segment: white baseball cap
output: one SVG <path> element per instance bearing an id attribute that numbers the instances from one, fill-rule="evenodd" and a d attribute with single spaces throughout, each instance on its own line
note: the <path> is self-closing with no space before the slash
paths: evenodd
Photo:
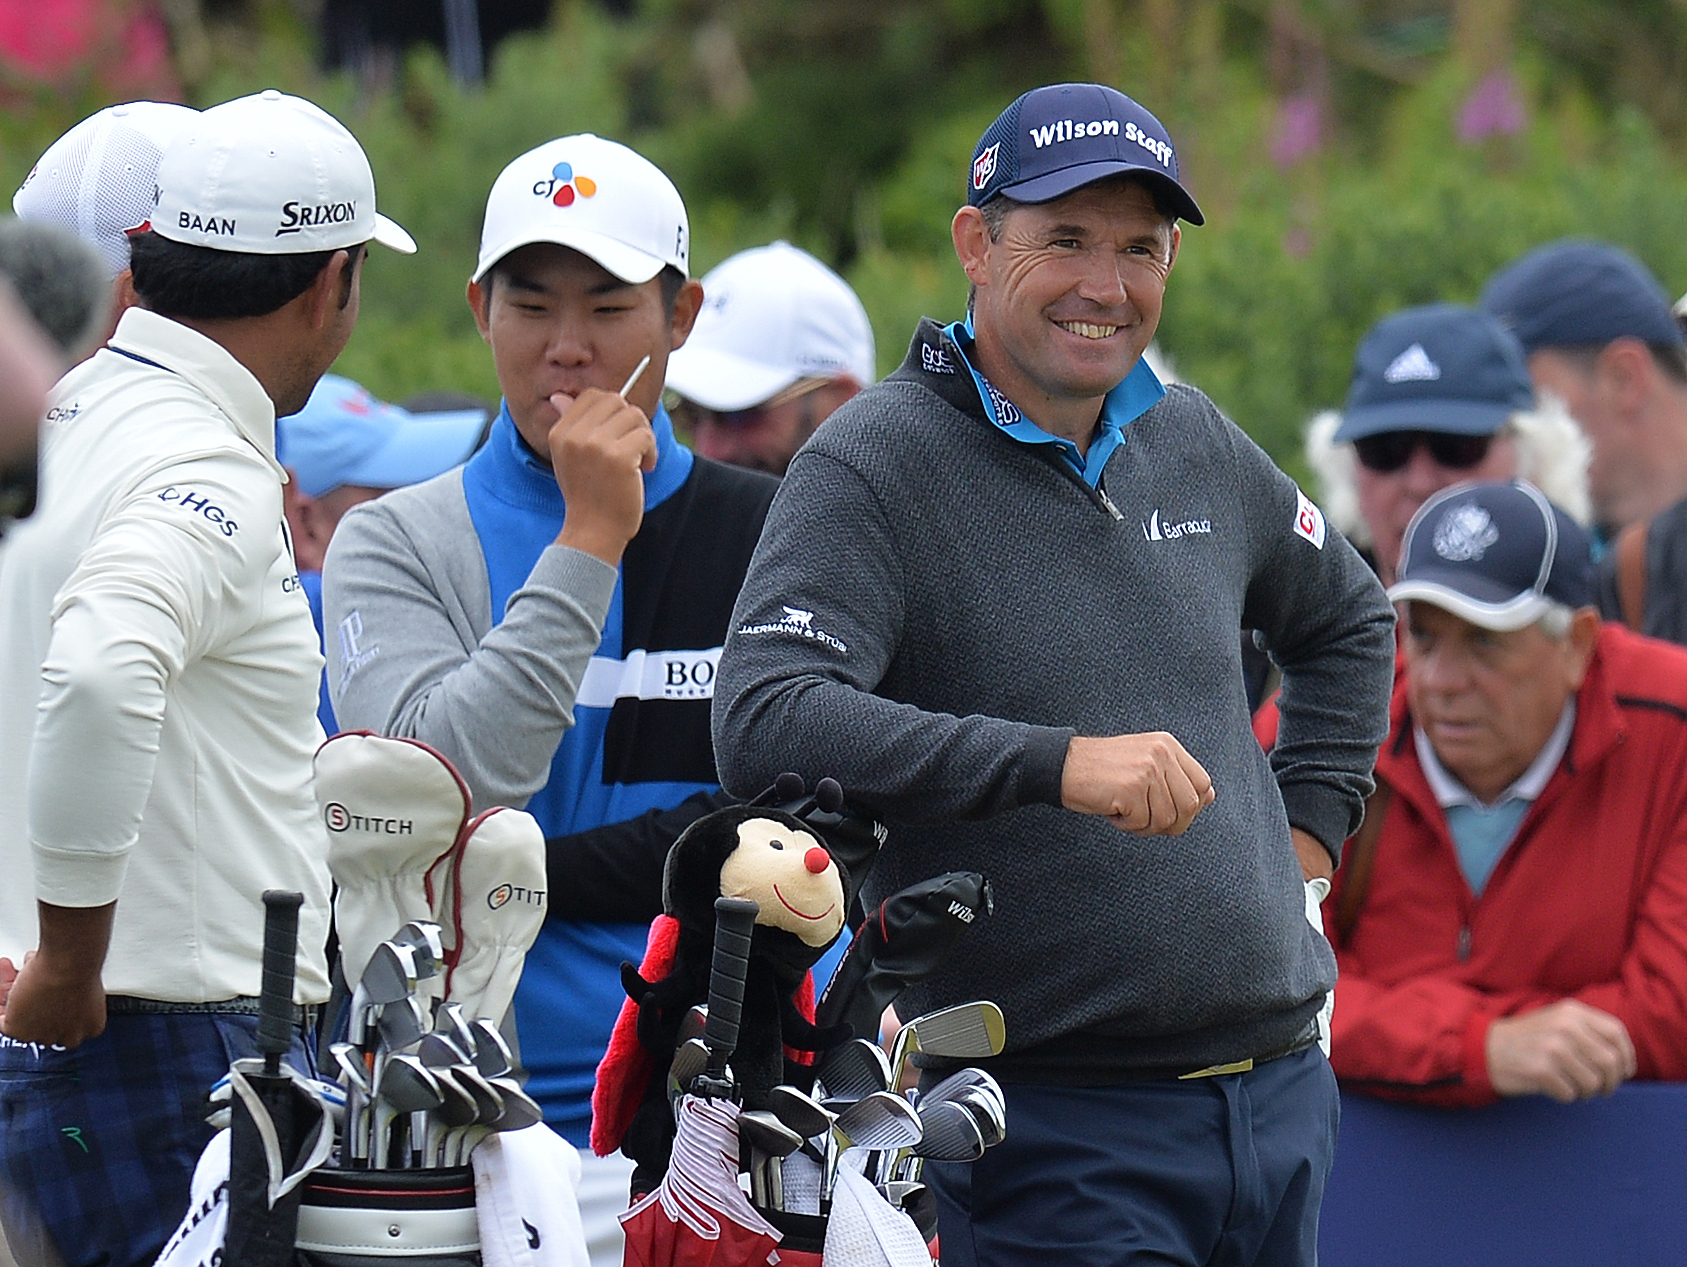
<path id="1" fill-rule="evenodd" d="M 497 262 L 516 249 L 534 243 L 553 243 L 580 251 L 626 283 L 645 283 L 669 265 L 688 275 L 689 231 L 686 209 L 676 187 L 658 167 L 626 146 L 589 134 L 580 134 L 552 140 L 514 159 L 497 177 L 488 197 L 477 265 L 471 280 L 478 283 Z"/>
<path id="2" fill-rule="evenodd" d="M 207 109 L 176 135 L 158 163 L 158 202 L 151 215 L 151 231 L 173 241 L 227 251 L 257 254 L 299 254 L 340 249 L 373 240 L 402 253 L 414 253 L 417 245 L 407 232 L 375 210 L 375 185 L 368 160 L 358 142 L 344 126 L 313 103 L 271 89 Z"/>
<path id="3" fill-rule="evenodd" d="M 707 409 L 723 412 L 745 409 L 770 399 L 803 378 L 848 375 L 864 387 L 875 380 L 875 347 L 870 323 L 858 296 L 842 278 L 811 255 L 783 241 L 736 253 L 703 278 L 704 304 L 688 342 L 669 357 L 666 386 Z"/>
<path id="4" fill-rule="evenodd" d="M 153 209 L 160 156 L 175 134 L 199 112 L 177 104 L 142 101 L 111 106 L 81 121 L 47 148 L 15 194 L 11 205 L 20 219 L 58 223 L 100 251 L 112 278 L 130 266 L 128 233 L 147 222 Z"/>

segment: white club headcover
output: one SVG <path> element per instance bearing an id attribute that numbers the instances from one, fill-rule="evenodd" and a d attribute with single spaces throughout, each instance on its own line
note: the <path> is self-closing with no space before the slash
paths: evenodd
<path id="1" fill-rule="evenodd" d="M 545 842 L 542 830 L 527 812 L 499 807 L 479 816 L 465 827 L 460 848 L 449 867 L 450 880 L 437 888 L 443 903 L 434 915 L 443 928 L 455 931 L 455 961 L 447 980 L 446 999 L 462 1004 L 468 1016 L 501 1022 L 512 1000 L 528 950 L 544 922 L 547 893 Z"/>
<path id="2" fill-rule="evenodd" d="M 469 815 L 470 799 L 466 786 L 445 756 L 417 741 L 349 731 L 326 740 L 315 756 L 315 794 L 329 835 L 329 868 L 338 887 L 335 915 L 346 982 L 355 986 L 376 946 L 410 921 L 433 919 L 425 875 L 435 862 L 452 850 Z"/>

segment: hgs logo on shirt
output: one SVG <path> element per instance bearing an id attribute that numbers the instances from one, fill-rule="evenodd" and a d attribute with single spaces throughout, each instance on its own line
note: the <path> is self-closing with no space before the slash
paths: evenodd
<path id="1" fill-rule="evenodd" d="M 157 494 L 159 500 L 189 511 L 198 513 L 211 523 L 219 527 L 225 537 L 232 537 L 238 529 L 238 524 L 227 516 L 221 508 L 210 502 L 206 496 L 192 489 L 169 486 Z"/>

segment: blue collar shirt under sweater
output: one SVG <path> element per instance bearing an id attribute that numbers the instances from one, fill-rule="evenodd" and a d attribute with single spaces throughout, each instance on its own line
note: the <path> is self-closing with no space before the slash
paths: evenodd
<path id="1" fill-rule="evenodd" d="M 971 315 L 961 321 L 952 323 L 942 331 L 959 353 L 971 377 L 986 417 L 1005 434 L 1026 445 L 1051 445 L 1086 485 L 1099 490 L 1102 473 L 1115 450 L 1125 442 L 1124 428 L 1159 402 L 1167 391 L 1145 359 L 1140 358 L 1130 372 L 1104 398 L 1095 433 L 1086 451 L 1081 452 L 1073 442 L 1045 431 L 988 380 L 972 362 L 975 338 Z"/>
<path id="2" fill-rule="evenodd" d="M 592 1085 L 623 997 L 618 977 L 621 961 L 641 962 L 648 930 L 644 925 L 586 923 L 548 918 L 527 957 L 515 1002 L 524 1063 L 532 1077 L 527 1089 L 543 1107 L 547 1122 L 578 1147 L 587 1147 Z M 494 624 L 562 527 L 565 504 L 553 473 L 521 440 L 505 403 L 484 446 L 464 467 L 462 488 L 486 563 Z M 525 805 L 549 838 L 629 819 L 653 809 L 666 809 L 715 784 L 687 782 L 606 783 L 603 776 L 603 746 L 613 698 L 597 703 L 583 691 L 574 708 L 575 725 L 564 734 L 553 759 L 548 783 Z M 678 491 L 692 472 L 693 454 L 676 440 L 667 412 L 659 408 L 653 423 L 659 453 L 655 470 L 645 475 L 645 511 L 650 511 Z M 619 577 L 587 680 L 607 669 L 615 679 L 631 648 L 622 647 L 623 575 Z"/>

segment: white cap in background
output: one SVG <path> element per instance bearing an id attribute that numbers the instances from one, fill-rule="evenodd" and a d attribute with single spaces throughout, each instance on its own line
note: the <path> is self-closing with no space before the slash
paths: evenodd
<path id="1" fill-rule="evenodd" d="M 185 106 L 156 102 L 135 102 L 107 107 L 74 126 L 44 152 L 11 201 L 20 219 L 58 223 L 98 250 L 113 278 L 130 266 L 127 233 L 147 223 L 153 209 L 160 156 L 178 131 L 199 113 Z"/>
<path id="2" fill-rule="evenodd" d="M 677 189 L 659 168 L 626 146 L 588 133 L 554 139 L 516 158 L 499 174 L 488 196 L 477 266 L 471 280 L 477 282 L 501 259 L 518 248 L 535 243 L 555 243 L 581 252 L 622 280 L 636 285 L 648 281 L 669 265 L 688 275 L 689 231 L 686 210 Z"/>
<path id="3" fill-rule="evenodd" d="M 310 102 L 272 89 L 209 108 L 174 138 L 158 165 L 159 200 L 151 215 L 151 231 L 172 241 L 233 252 L 281 255 L 335 250 L 373 240 L 407 255 L 417 249 L 408 232 L 375 211 L 375 186 L 368 159 L 352 134 L 334 118 Z"/>
<path id="4" fill-rule="evenodd" d="M 784 241 L 738 253 L 717 266 L 703 280 L 705 302 L 688 342 L 669 357 L 666 386 L 709 411 L 732 412 L 763 403 L 803 378 L 849 376 L 864 388 L 875 378 L 875 347 L 868 316 L 851 286 L 816 258 Z"/>

